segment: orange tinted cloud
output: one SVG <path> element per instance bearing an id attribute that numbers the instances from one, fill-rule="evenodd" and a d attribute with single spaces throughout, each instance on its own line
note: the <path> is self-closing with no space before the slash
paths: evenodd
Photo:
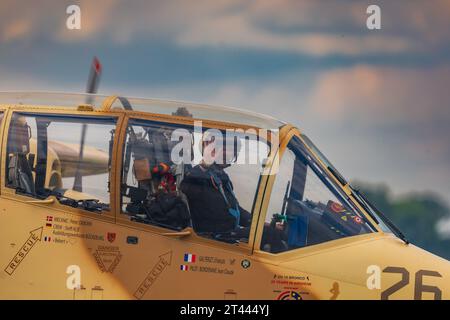
<path id="1" fill-rule="evenodd" d="M 5 27 L 1 32 L 0 41 L 3 42 L 8 42 L 13 40 L 22 38 L 23 37 L 30 33 L 32 27 L 30 21 L 25 19 L 18 19 L 7 25 Z"/>
<path id="2" fill-rule="evenodd" d="M 188 28 L 177 35 L 177 44 L 194 47 L 199 46 L 229 47 L 250 48 L 264 50 L 270 50 L 301 53 L 318 56 L 322 56 L 334 54 L 351 55 L 386 53 L 400 53 L 409 50 L 417 50 L 411 41 L 400 37 L 375 35 L 369 36 L 358 35 L 344 36 L 339 34 L 315 32 L 296 34 L 284 33 L 286 34 L 274 33 L 257 27 L 240 14 L 233 14 L 195 22 Z"/>
<path id="3" fill-rule="evenodd" d="M 67 3 L 59 1 L 44 0 L 37 2 L 19 2 L 11 0 L 3 0 L 0 6 L 0 30 L 4 30 L 0 41 L 26 40 L 31 41 L 41 34 L 62 42 L 82 40 L 108 39 L 119 44 L 152 36 L 157 36 L 188 47 L 221 46 L 287 51 L 319 56 L 338 54 L 351 56 L 364 54 L 421 52 L 430 46 L 437 47 L 449 40 L 450 14 L 448 1 L 432 1 L 432 5 L 423 1 L 411 1 L 381 2 L 382 12 L 382 30 L 368 34 L 365 27 L 367 1 L 338 1 L 261 0 L 257 1 L 222 0 L 174 1 L 151 1 L 135 0 L 131 4 L 123 0 L 77 1 L 82 10 L 82 30 L 78 32 L 71 32 L 65 29 L 66 9 Z"/>
<path id="4" fill-rule="evenodd" d="M 448 102 L 450 98 L 450 92 L 447 87 L 450 82 L 450 66 L 441 66 L 430 69 L 406 69 L 361 65 L 350 68 L 340 69 L 327 72 L 318 77 L 318 81 L 309 99 L 310 106 L 320 115 L 335 118 L 344 117 L 350 114 L 356 115 L 366 120 L 372 120 L 376 118 L 383 118 L 386 122 L 404 120 L 418 122 L 432 118 L 450 117 Z"/>

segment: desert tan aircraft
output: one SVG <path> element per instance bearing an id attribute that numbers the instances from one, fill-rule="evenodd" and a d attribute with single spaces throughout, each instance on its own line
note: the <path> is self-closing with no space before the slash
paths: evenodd
<path id="1" fill-rule="evenodd" d="M 3 93 L 0 97 L 1 182 L 0 187 L 0 299 L 271 299 L 290 300 L 327 299 L 450 299 L 450 263 L 409 243 L 397 228 L 344 179 L 307 137 L 299 129 L 270 117 L 233 109 L 179 102 L 83 94 Z M 215 148 L 207 150 L 213 140 Z M 217 144 L 219 136 L 226 137 Z"/>

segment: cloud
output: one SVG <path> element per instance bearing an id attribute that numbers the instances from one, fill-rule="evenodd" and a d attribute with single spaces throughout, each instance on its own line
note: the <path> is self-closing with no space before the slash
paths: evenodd
<path id="1" fill-rule="evenodd" d="M 339 120 L 349 116 L 353 119 L 363 120 L 365 124 L 381 119 L 386 123 L 408 122 L 414 125 L 428 121 L 446 118 L 450 120 L 448 101 L 450 101 L 450 92 L 447 87 L 450 82 L 450 66 L 442 65 L 432 68 L 410 68 L 406 69 L 365 65 L 358 65 L 351 68 L 340 68 L 322 74 L 319 78 L 316 86 L 310 97 L 309 103 L 317 113 L 324 117 L 329 117 Z"/>
<path id="2" fill-rule="evenodd" d="M 28 20 L 24 19 L 20 19 L 14 21 L 10 24 L 6 26 L 5 27 L 1 33 L 0 38 L 1 39 L 5 42 L 7 42 L 24 37 L 26 34 L 30 33 L 31 28 L 31 24 Z"/>
<path id="3" fill-rule="evenodd" d="M 382 31 L 369 32 L 365 26 L 367 1 L 358 2 L 341 0 L 333 2 L 285 0 L 240 1 L 236 0 L 160 1 L 134 0 L 132 6 L 121 0 L 75 1 L 82 9 L 82 31 L 70 31 L 65 28 L 66 8 L 69 2 L 45 0 L 38 2 L 3 0 L 0 6 L 0 30 L 6 30 L 0 34 L 0 43 L 8 43 L 14 41 L 36 41 L 43 37 L 62 42 L 110 40 L 120 45 L 144 39 L 160 38 L 186 47 L 222 47 L 290 52 L 320 57 L 332 55 L 350 56 L 384 54 L 421 53 L 448 45 L 450 24 L 448 2 L 435 0 L 432 5 L 416 1 L 401 2 L 381 1 L 382 13 Z"/>
<path id="4" fill-rule="evenodd" d="M 199 46 L 230 47 L 291 52 L 315 56 L 337 55 L 347 55 L 354 56 L 366 54 L 391 53 L 398 53 L 416 49 L 411 42 L 400 37 L 390 36 L 377 36 L 358 35 L 344 36 L 334 33 L 328 33 L 312 32 L 296 34 L 282 34 L 262 29 L 252 24 L 250 20 L 240 14 L 234 14 L 212 19 L 198 21 L 177 36 L 177 43 L 184 46 L 195 47 Z"/>
<path id="5" fill-rule="evenodd" d="M 364 160 L 372 163 L 374 169 L 383 165 L 392 166 L 394 161 L 399 163 L 399 170 L 413 172 L 414 177 L 410 184 L 419 187 L 436 188 L 437 184 L 450 197 L 450 187 L 447 182 L 450 178 L 450 126 L 450 92 L 447 87 L 450 82 L 450 67 L 446 65 L 430 68 L 394 68 L 361 65 L 350 68 L 338 69 L 323 73 L 317 77 L 316 83 L 308 99 L 311 120 L 329 123 L 340 132 L 346 131 L 352 142 L 361 143 L 362 150 L 372 157 Z"/>
<path id="6" fill-rule="evenodd" d="M 1 91 L 27 91 L 25 90 L 34 91 L 40 90 L 45 91 L 67 91 L 67 87 L 61 86 L 60 84 L 45 80 L 40 77 L 36 75 L 14 71 L 6 70 L 0 66 L 0 74 L 2 75 L 0 78 L 0 85 Z"/>

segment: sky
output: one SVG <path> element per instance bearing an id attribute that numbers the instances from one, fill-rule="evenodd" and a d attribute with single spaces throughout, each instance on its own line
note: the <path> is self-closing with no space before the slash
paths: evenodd
<path id="1" fill-rule="evenodd" d="M 307 134 L 346 178 L 375 183 L 386 183 L 398 195 L 414 191 L 433 191 L 450 204 L 450 1 L 442 0 L 353 1 L 339 0 L 317 1 L 283 0 L 239 1 L 235 0 L 157 1 L 140 0 L 48 1 L 0 0 L 0 91 L 19 90 L 35 90 L 81 92 L 85 90 L 89 65 L 94 55 L 98 56 L 104 68 L 99 93 L 182 100 L 236 107 L 267 114 L 294 124 Z M 367 8 L 372 3 L 381 8 L 381 30 L 369 30 L 366 26 Z M 81 7 L 81 30 L 68 30 L 66 8 L 73 3 Z"/>

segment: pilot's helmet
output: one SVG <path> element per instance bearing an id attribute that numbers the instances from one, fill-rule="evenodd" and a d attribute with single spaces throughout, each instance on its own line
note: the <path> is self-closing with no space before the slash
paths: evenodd
<path id="1" fill-rule="evenodd" d="M 241 147 L 241 142 L 239 137 L 233 134 L 224 134 L 218 130 L 207 130 L 202 137 L 201 144 L 202 144 L 201 148 L 203 156 L 204 163 L 208 165 L 213 164 L 213 163 L 220 166 L 227 167 L 233 164 L 237 160 Z"/>

